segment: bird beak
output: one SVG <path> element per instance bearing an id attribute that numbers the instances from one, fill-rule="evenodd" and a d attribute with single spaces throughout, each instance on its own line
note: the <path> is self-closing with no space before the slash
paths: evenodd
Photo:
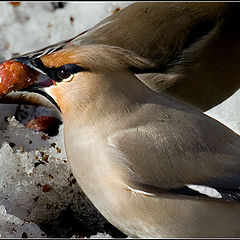
<path id="1" fill-rule="evenodd" d="M 31 68 L 41 73 L 38 79 L 39 80 L 29 87 L 18 91 L 13 93 L 9 93 L 6 97 L 7 100 L 4 101 L 4 98 L 0 99 L 0 103 L 14 103 L 22 101 L 24 103 L 37 105 L 41 105 L 45 106 L 47 104 L 40 101 L 36 102 L 35 98 L 22 98 L 22 94 L 18 95 L 18 92 L 33 93 L 38 93 L 46 98 L 60 111 L 59 107 L 53 98 L 47 94 L 44 88 L 49 87 L 55 83 L 51 78 L 51 72 L 44 65 L 41 60 L 41 57 L 47 54 L 50 54 L 63 48 L 67 48 L 72 46 L 72 41 L 80 36 L 85 34 L 88 30 L 87 30 L 70 39 L 64 40 L 48 46 L 42 49 L 24 54 L 17 54 L 11 59 L 26 65 Z M 1 64 L 5 61 L 1 61 L 0 64 Z"/>
<path id="2" fill-rule="evenodd" d="M 46 92 L 46 88 L 55 85 L 55 81 L 50 78 L 49 77 L 49 69 L 46 68 L 42 62 L 40 58 L 22 57 L 17 57 L 12 59 L 23 64 L 41 73 L 39 76 L 38 80 L 32 85 L 26 88 L 17 91 L 33 93 L 37 93 L 45 97 L 46 98 L 60 111 L 60 109 L 59 107 L 53 98 Z"/>
<path id="3" fill-rule="evenodd" d="M 24 57 L 16 57 L 18 58 L 14 58 L 12 59 L 23 64 L 45 75 L 46 75 L 45 67 L 42 62 L 40 58 Z"/>

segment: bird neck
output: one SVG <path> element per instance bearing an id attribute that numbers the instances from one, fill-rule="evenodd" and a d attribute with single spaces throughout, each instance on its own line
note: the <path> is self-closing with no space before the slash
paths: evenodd
<path id="1" fill-rule="evenodd" d="M 152 95 L 154 92 L 147 87 L 137 78 L 131 72 L 114 72 L 112 73 L 105 73 L 94 75 L 90 73 L 88 77 L 74 88 L 74 92 L 70 93 L 69 98 L 72 98 L 71 103 L 67 105 L 62 109 L 64 120 L 65 122 L 69 122 L 74 125 L 75 124 L 84 126 L 89 125 L 99 124 L 99 122 L 107 117 L 109 118 L 117 116 L 120 117 L 133 109 L 140 104 L 147 101 L 145 100 Z"/>

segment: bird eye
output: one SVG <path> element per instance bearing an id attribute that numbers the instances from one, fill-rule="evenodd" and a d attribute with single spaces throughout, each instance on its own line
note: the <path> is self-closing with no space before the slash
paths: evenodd
<path id="1" fill-rule="evenodd" d="M 55 76 L 53 77 L 57 82 L 61 82 L 62 81 L 67 82 L 71 81 L 75 74 L 81 71 L 85 71 L 86 70 L 77 65 L 73 64 L 66 64 L 56 69 L 55 70 Z"/>
<path id="2" fill-rule="evenodd" d="M 64 80 L 69 78 L 72 74 L 70 71 L 61 69 L 58 73 L 58 77 L 60 80 Z"/>

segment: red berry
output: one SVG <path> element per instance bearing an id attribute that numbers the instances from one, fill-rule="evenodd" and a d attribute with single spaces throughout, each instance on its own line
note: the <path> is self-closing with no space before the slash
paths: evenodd
<path id="1" fill-rule="evenodd" d="M 39 73 L 38 72 L 23 64 L 15 61 L 14 60 L 10 60 L 5 62 L 0 65 L 0 96 L 3 96 L 9 93 L 10 91 L 15 90 L 26 88 L 34 83 L 37 79 L 39 75 Z"/>
<path id="2" fill-rule="evenodd" d="M 62 123 L 57 118 L 49 116 L 42 116 L 31 120 L 26 123 L 26 127 L 34 130 L 39 132 L 41 131 L 48 134 L 50 136 L 52 136 L 57 135 L 59 126 Z"/>

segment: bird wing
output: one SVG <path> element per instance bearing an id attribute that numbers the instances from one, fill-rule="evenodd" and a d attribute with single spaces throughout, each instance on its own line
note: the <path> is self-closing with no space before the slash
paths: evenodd
<path id="1" fill-rule="evenodd" d="M 238 135 L 217 121 L 197 111 L 193 111 L 187 112 L 180 109 L 164 108 L 151 104 L 144 107 L 149 109 L 143 113 L 141 109 L 143 118 L 135 116 L 139 124 L 135 123 L 135 126 L 117 132 L 108 138 L 110 144 L 124 155 L 126 160 L 125 163 L 129 169 L 129 186 L 135 189 L 150 193 L 158 191 L 167 191 L 173 193 L 178 193 L 186 195 L 203 194 L 209 197 L 240 200 L 240 140 Z"/>

